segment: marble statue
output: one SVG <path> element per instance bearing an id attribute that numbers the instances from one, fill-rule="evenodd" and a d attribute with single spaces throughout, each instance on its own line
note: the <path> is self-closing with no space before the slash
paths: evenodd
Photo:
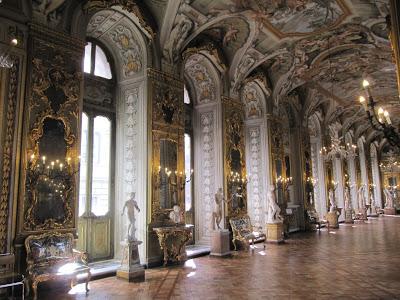
<path id="1" fill-rule="evenodd" d="M 349 189 L 350 188 L 346 187 L 344 196 L 344 200 L 345 208 L 346 210 L 351 209 L 350 194 Z"/>
<path id="2" fill-rule="evenodd" d="M 384 188 L 384 190 L 383 191 L 386 199 L 385 202 L 385 208 L 393 208 L 394 206 L 394 201 L 393 196 L 391 192 L 388 188 Z"/>
<path id="3" fill-rule="evenodd" d="M 337 208 L 334 196 L 334 194 L 332 189 L 330 189 L 328 193 L 328 197 L 330 204 L 330 212 L 334 212 L 336 209 Z"/>
<path id="4" fill-rule="evenodd" d="M 140 210 L 135 199 L 135 194 L 133 191 L 130 195 L 129 199 L 125 202 L 121 216 L 123 216 L 125 212 L 126 207 L 127 209 L 127 213 L 129 221 L 128 232 L 128 241 L 136 241 L 135 232 L 136 231 L 135 224 L 135 209 L 139 212 L 141 211 Z"/>
<path id="5" fill-rule="evenodd" d="M 358 195 L 359 209 L 361 209 L 365 207 L 365 185 L 361 185 L 358 191 Z"/>
<path id="6" fill-rule="evenodd" d="M 268 216 L 267 223 L 272 224 L 281 223 L 283 222 L 283 218 L 280 214 L 281 210 L 276 201 L 275 190 L 275 185 L 270 185 L 270 188 L 268 194 L 268 210 L 267 208 Z"/>
<path id="7" fill-rule="evenodd" d="M 184 223 L 183 220 L 183 214 L 179 205 L 174 205 L 172 210 L 169 215 L 170 220 L 171 220 L 176 224 Z"/>
<path id="8" fill-rule="evenodd" d="M 215 198 L 214 209 L 212 215 L 212 222 L 211 226 L 212 230 L 215 230 L 215 225 L 217 225 L 217 229 L 220 230 L 221 230 L 220 223 L 222 219 L 223 215 L 223 202 L 225 202 L 227 203 L 231 201 L 226 201 L 224 197 L 222 188 L 219 188 L 216 194 L 215 193 Z"/>

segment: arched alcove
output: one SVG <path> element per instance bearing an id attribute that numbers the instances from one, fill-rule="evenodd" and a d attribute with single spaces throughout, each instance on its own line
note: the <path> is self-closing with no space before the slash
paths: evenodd
<path id="1" fill-rule="evenodd" d="M 267 219 L 267 195 L 268 187 L 272 182 L 271 180 L 268 133 L 266 113 L 266 98 L 270 94 L 265 94 L 264 89 L 254 80 L 245 83 L 241 91 L 241 98 L 245 111 L 245 120 L 246 162 L 248 178 L 247 193 L 247 211 L 255 227 L 264 227 Z"/>
<path id="2" fill-rule="evenodd" d="M 194 163 L 195 192 L 194 195 L 195 219 L 195 235 L 196 243 L 209 243 L 211 234 L 212 214 L 214 207 L 214 195 L 219 187 L 223 187 L 223 153 L 221 91 L 222 87 L 221 82 L 220 75 L 215 66 L 206 56 L 200 53 L 195 53 L 187 58 L 184 65 L 184 75 L 189 93 L 193 102 L 193 113 Z"/>
<path id="3" fill-rule="evenodd" d="M 312 170 L 314 182 L 314 198 L 315 200 L 314 205 L 319 217 L 323 218 L 326 214 L 328 210 L 327 205 L 327 194 L 325 180 L 325 166 L 323 157 L 321 153 L 321 150 L 323 146 L 323 142 L 321 126 L 321 118 L 319 112 L 316 112 L 308 118 L 308 129 L 310 137 L 311 150 Z"/>
<path id="4" fill-rule="evenodd" d="M 151 63 L 146 37 L 142 29 L 138 27 L 128 12 L 119 7 L 100 10 L 87 16 L 86 39 L 102 46 L 109 57 L 113 70 L 113 84 L 110 88 L 101 83 L 96 76 L 89 77 L 85 75 L 83 111 L 89 108 L 110 113 L 114 116 L 112 132 L 113 132 L 112 152 L 113 178 L 110 184 L 112 191 L 112 199 L 110 199 L 110 216 L 108 224 L 102 224 L 94 219 L 86 223 L 87 228 L 80 229 L 81 235 L 91 231 L 91 243 L 96 244 L 96 237 L 111 242 L 109 246 L 113 250 L 113 257 L 120 259 L 122 249 L 121 242 L 127 238 L 128 219 L 126 215 L 122 215 L 124 204 L 130 198 L 131 193 L 135 193 L 135 199 L 140 209 L 140 213 L 136 211 L 135 216 L 136 238 L 144 243 L 139 247 L 140 257 L 143 263 L 147 263 L 147 199 L 148 195 L 147 186 L 147 167 L 148 137 L 147 112 L 148 108 L 147 93 L 147 69 Z M 103 98 L 109 96 L 108 103 L 101 101 L 94 103 L 88 98 Z M 104 237 L 109 234 L 109 238 Z"/>

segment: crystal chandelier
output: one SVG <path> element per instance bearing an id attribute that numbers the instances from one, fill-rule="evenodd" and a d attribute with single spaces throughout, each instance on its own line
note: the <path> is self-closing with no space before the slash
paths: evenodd
<path id="1" fill-rule="evenodd" d="M 14 62 L 10 55 L 10 52 L 11 48 L 17 46 L 18 42 L 19 41 L 15 38 L 14 37 L 11 41 L 9 46 L 4 49 L 0 49 L 0 68 L 10 68 L 12 67 Z"/>
<path id="2" fill-rule="evenodd" d="M 341 145 L 341 139 L 336 137 L 331 137 L 332 142 L 329 148 L 323 146 L 319 153 L 324 157 L 326 161 L 334 160 L 332 159 L 337 158 L 345 159 L 349 155 L 349 151 L 345 146 Z"/>
<path id="3" fill-rule="evenodd" d="M 374 129 L 383 133 L 385 137 L 391 145 L 400 148 L 400 137 L 394 126 L 392 124 L 390 117 L 389 112 L 381 107 L 376 107 L 377 103 L 371 95 L 370 86 L 369 82 L 367 80 L 363 80 L 363 85 L 367 98 L 367 99 L 363 96 L 359 96 L 359 101 L 362 105 L 367 115 L 369 121 L 371 125 Z"/>

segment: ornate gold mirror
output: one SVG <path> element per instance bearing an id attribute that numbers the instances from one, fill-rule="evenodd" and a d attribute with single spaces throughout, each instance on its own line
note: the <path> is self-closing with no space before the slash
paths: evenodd
<path id="1" fill-rule="evenodd" d="M 29 159 L 27 173 L 27 189 L 31 204 L 27 211 L 25 225 L 30 229 L 41 229 L 60 228 L 72 221 L 73 211 L 70 204 L 70 199 L 72 195 L 74 169 L 72 160 L 69 156 L 69 146 L 74 140 L 62 119 L 47 117 L 43 119 L 37 131 L 34 131 L 36 142 L 35 150 L 31 155 Z"/>
<path id="2" fill-rule="evenodd" d="M 160 142 L 160 192 L 160 208 L 165 209 L 172 209 L 174 205 L 179 205 L 178 200 L 178 190 L 179 186 L 178 180 L 179 178 L 177 169 L 178 165 L 177 157 L 178 147 L 176 142 L 168 139 L 161 139 Z"/>

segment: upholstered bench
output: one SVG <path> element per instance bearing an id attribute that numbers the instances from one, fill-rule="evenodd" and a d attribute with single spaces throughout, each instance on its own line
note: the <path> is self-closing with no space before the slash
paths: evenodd
<path id="1" fill-rule="evenodd" d="M 329 230 L 329 223 L 324 219 L 320 219 L 317 212 L 310 210 L 308 210 L 306 211 L 307 215 L 307 222 L 308 220 L 309 224 L 316 225 L 317 228 L 320 233 L 321 226 L 324 224 L 326 224 L 328 228 L 328 232 Z"/>
<path id="2" fill-rule="evenodd" d="M 91 277 L 90 269 L 87 264 L 87 257 L 85 253 L 73 249 L 74 236 L 70 233 L 62 233 L 54 232 L 38 235 L 33 235 L 26 237 L 25 244 L 27 255 L 27 275 L 33 291 L 33 298 L 37 299 L 37 284 L 44 281 L 59 279 L 66 280 L 71 280 L 71 287 L 75 284 L 77 275 L 82 274 L 87 274 L 86 281 L 86 290 L 88 293 L 88 283 Z"/>
<path id="3" fill-rule="evenodd" d="M 240 217 L 232 218 L 229 220 L 232 230 L 233 236 L 232 243 L 233 241 L 235 251 L 237 250 L 236 241 L 243 242 L 246 246 L 247 250 L 250 246 L 250 240 L 254 247 L 254 242 L 262 239 L 263 238 L 265 239 L 266 235 L 260 231 L 263 228 L 254 228 L 251 223 L 249 215 L 240 216 Z"/>

